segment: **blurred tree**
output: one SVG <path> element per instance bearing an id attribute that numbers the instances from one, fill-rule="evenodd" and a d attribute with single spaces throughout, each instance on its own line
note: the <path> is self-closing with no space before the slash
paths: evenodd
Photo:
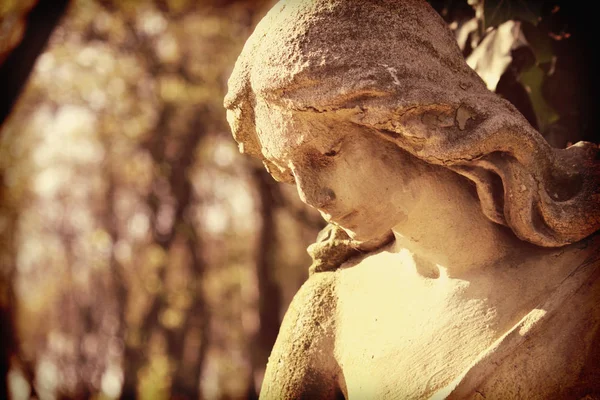
<path id="1" fill-rule="evenodd" d="M 0 144 L 1 169 L 5 175 L 6 214 L 15 234 L 3 241 L 3 256 L 13 258 L 5 289 L 14 290 L 16 303 L 6 309 L 14 312 L 18 342 L 8 375 L 14 398 L 36 395 L 76 398 L 95 396 L 133 398 L 229 398 L 256 397 L 267 357 L 276 336 L 283 311 L 305 276 L 309 260 L 304 250 L 322 224 L 293 196 L 285 195 L 261 167 L 239 157 L 232 143 L 222 106 L 227 77 L 249 31 L 269 6 L 268 2 L 244 1 L 216 2 L 158 1 L 74 1 L 41 57 L 12 115 L 3 126 Z"/>
<path id="2" fill-rule="evenodd" d="M 0 127 L 9 114 L 16 99 L 19 95 L 33 67 L 35 61 L 44 48 L 51 34 L 65 10 L 69 0 L 28 0 L 26 1 L 5 1 L 0 6 L 0 85 L 3 89 L 0 104 Z"/>
<path id="3" fill-rule="evenodd" d="M 65 9 L 68 0 L 52 1 L 45 0 L 39 1 L 32 0 L 19 2 L 3 2 L 0 6 L 0 87 L 4 88 L 0 99 L 0 127 L 9 114 L 15 101 L 26 81 L 33 66 L 35 60 L 43 49 L 51 33 Z M 0 280 L 0 340 L 3 344 L 0 354 L 0 386 L 0 397 L 8 399 L 9 393 L 6 378 L 9 372 L 11 360 L 17 345 L 14 329 L 14 313 L 15 299 L 11 284 L 14 274 L 14 261 L 10 257 L 12 246 L 10 239 L 2 242 L 3 247 L 2 252 L 3 256 L 0 265 L 4 266 Z M 0 232 L 12 232 L 15 226 L 10 226 L 14 219 L 5 214 L 4 207 L 0 206 L 0 215 L 2 228 Z M 4 198 L 4 177 L 0 172 L 0 200 Z"/>
<path id="4" fill-rule="evenodd" d="M 0 259 L 1 264 L 0 309 L 1 334 L 0 371 L 9 387 L 0 386 L 0 395 L 11 393 L 13 398 L 257 398 L 266 362 L 288 303 L 307 275 L 309 260 L 305 250 L 323 224 L 321 217 L 300 202 L 294 188 L 275 183 L 260 164 L 239 155 L 232 141 L 222 105 L 228 76 L 246 38 L 273 1 L 267 0 L 131 0 L 73 0 L 52 34 L 48 25 L 30 23 L 33 44 L 20 53 L 18 45 L 28 11 L 33 22 L 35 0 L 0 4 L 0 56 L 5 58 L 0 80 L 17 88 L 2 98 L 6 109 L 13 107 L 0 132 Z M 568 6 L 535 8 L 538 19 L 522 18 L 518 21 L 500 5 L 462 0 L 431 1 L 456 33 L 466 57 L 509 57 L 500 70 L 491 72 L 497 92 L 511 100 L 555 145 L 590 137 L 591 103 L 577 87 L 592 67 L 581 65 L 585 51 L 571 45 L 584 42 L 585 35 L 572 30 L 574 21 L 562 16 Z M 492 37 L 503 38 L 510 36 L 509 46 L 492 46 Z M 20 57 L 25 59 L 19 80 L 13 73 Z M 60 3 L 54 2 L 53 14 L 58 22 Z M 47 50 L 40 50 L 50 34 Z M 579 51 L 577 62 L 569 55 Z M 34 65 L 30 75 L 26 63 Z"/>

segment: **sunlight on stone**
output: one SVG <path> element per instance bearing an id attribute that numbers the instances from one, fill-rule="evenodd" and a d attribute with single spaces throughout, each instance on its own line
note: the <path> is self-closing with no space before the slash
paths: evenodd
<path id="1" fill-rule="evenodd" d="M 437 264 L 435 264 L 439 271 L 439 278 L 437 279 L 449 279 L 448 271 L 447 267 Z"/>
<path id="2" fill-rule="evenodd" d="M 547 312 L 545 310 L 536 308 L 529 313 L 525 318 L 521 327 L 519 330 L 519 334 L 522 336 L 526 335 L 537 322 L 545 316 Z"/>

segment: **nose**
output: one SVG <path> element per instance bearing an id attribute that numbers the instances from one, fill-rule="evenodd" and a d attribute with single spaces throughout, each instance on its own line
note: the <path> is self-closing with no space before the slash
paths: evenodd
<path id="1" fill-rule="evenodd" d="M 322 209 L 326 208 L 329 205 L 336 199 L 336 195 L 333 189 L 324 185 L 318 178 L 307 174 L 298 173 L 297 169 L 293 171 L 300 199 L 305 203 L 315 208 Z"/>
<path id="2" fill-rule="evenodd" d="M 336 197 L 335 193 L 332 189 L 328 188 L 310 188 L 302 187 L 298 183 L 298 192 L 302 201 L 311 206 L 318 209 L 324 209 L 331 204 Z"/>

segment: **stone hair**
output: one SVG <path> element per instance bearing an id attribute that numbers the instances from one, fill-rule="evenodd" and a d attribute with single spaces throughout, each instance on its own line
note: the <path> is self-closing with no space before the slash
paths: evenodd
<path id="1" fill-rule="evenodd" d="M 229 81 L 229 92 L 225 100 L 229 121 L 241 151 L 260 158 L 275 178 L 283 179 L 280 172 L 262 154 L 256 131 L 255 108 L 258 99 L 276 108 L 293 111 L 309 118 L 312 113 L 330 113 L 332 117 L 359 125 L 393 142 L 413 155 L 429 163 L 444 166 L 466 177 L 475 183 L 484 214 L 493 221 L 510 227 L 519 238 L 541 246 L 562 246 L 585 238 L 600 228 L 600 166 L 597 159 L 598 145 L 580 142 L 566 149 L 553 149 L 511 104 L 488 90 L 474 71 L 467 66 L 452 34 L 438 14 L 424 1 L 362 0 L 282 1 L 262 20 L 246 44 Z M 375 21 L 387 21 L 385 26 Z"/>

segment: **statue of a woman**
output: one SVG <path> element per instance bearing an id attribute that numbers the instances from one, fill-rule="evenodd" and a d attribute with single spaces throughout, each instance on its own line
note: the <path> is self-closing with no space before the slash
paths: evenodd
<path id="1" fill-rule="evenodd" d="M 600 398 L 600 241 L 595 233 L 600 227 L 600 170 L 597 145 L 582 142 L 565 149 L 552 149 L 511 104 L 487 90 L 481 79 L 466 65 L 453 36 L 440 17 L 422 0 L 291 0 L 278 3 L 257 26 L 236 63 L 225 102 L 231 127 L 242 151 L 260 158 L 276 180 L 296 184 L 302 200 L 320 211 L 331 227 L 311 250 L 316 260 L 312 274 L 291 303 L 270 358 L 261 394 L 261 399 L 316 398 L 381 399 L 424 398 L 564 399 Z"/>

